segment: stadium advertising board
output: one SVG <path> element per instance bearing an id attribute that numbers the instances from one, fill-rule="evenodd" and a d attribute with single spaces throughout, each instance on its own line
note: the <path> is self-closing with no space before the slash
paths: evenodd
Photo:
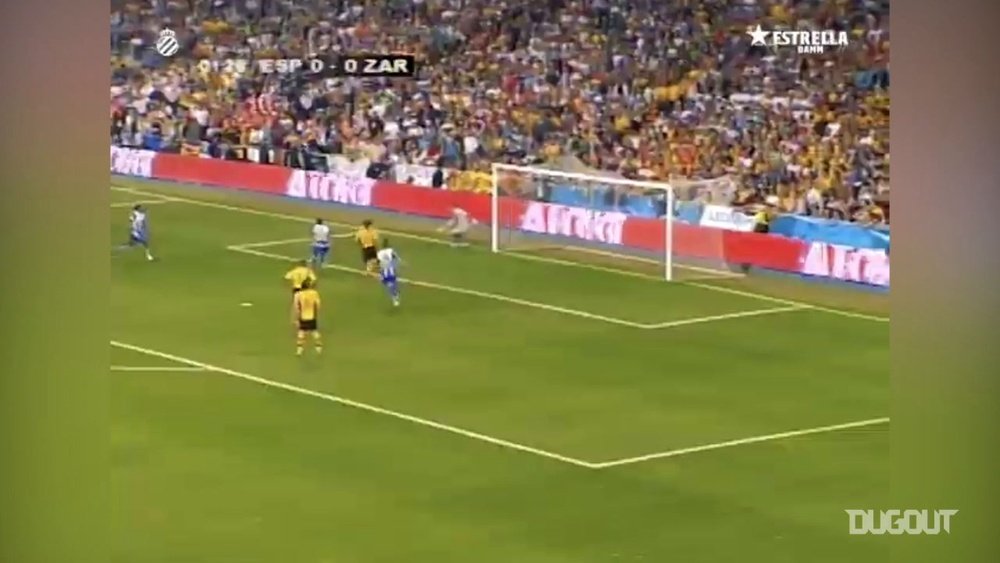
<path id="1" fill-rule="evenodd" d="M 490 205 L 490 198 L 483 195 L 465 191 L 439 190 L 417 187 L 393 182 L 379 181 L 373 193 L 372 206 L 379 209 L 386 209 L 401 213 L 443 219 L 451 217 L 451 210 L 456 207 L 462 208 L 478 221 L 484 224 L 489 224 L 491 220 Z M 509 208 L 510 202 L 502 202 L 501 216 L 505 216 L 510 212 Z"/>
<path id="2" fill-rule="evenodd" d="M 623 213 L 596 211 L 563 205 L 529 201 L 524 211 L 517 220 L 517 228 L 522 231 L 543 234 L 551 234 L 576 238 L 587 241 L 618 245 L 623 245 L 623 228 L 628 216 Z"/>
<path id="3" fill-rule="evenodd" d="M 402 163 L 393 165 L 394 172 L 396 180 L 405 181 L 411 180 L 414 185 L 425 187 L 431 187 L 433 178 L 436 168 L 431 166 L 416 164 L 410 164 Z M 442 170 L 446 178 L 453 172 L 450 170 Z"/>
<path id="4" fill-rule="evenodd" d="M 799 272 L 803 274 L 884 287 L 889 287 L 890 279 L 890 265 L 889 256 L 884 250 L 874 249 L 859 249 L 819 242 L 807 243 L 807 248 L 803 255 L 801 266 Z"/>
<path id="5" fill-rule="evenodd" d="M 274 166 L 250 163 L 191 157 L 160 153 L 153 162 L 153 178 L 190 183 L 194 183 L 227 188 L 234 188 L 277 195 L 284 195 L 287 182 L 291 173 L 290 169 Z"/>
<path id="6" fill-rule="evenodd" d="M 731 207 L 715 205 L 705 205 L 699 223 L 703 227 L 711 227 L 744 232 L 749 232 L 753 230 L 754 221 L 753 218 L 738 210 Z"/>
<path id="7" fill-rule="evenodd" d="M 151 151 L 121 148 L 112 146 L 110 149 L 110 173 L 147 178 L 152 177 L 153 169 L 153 163 L 157 153 Z"/>
<path id="8" fill-rule="evenodd" d="M 366 177 L 340 174 L 295 170 L 287 178 L 285 195 L 295 198 L 338 203 L 366 207 L 371 205 L 373 191 L 376 181 Z"/>
<path id="9" fill-rule="evenodd" d="M 111 148 L 111 173 L 258 192 L 280 196 L 365 207 L 433 218 L 448 218 L 453 207 L 460 207 L 481 223 L 490 224 L 490 196 L 471 192 L 431 189 L 349 175 L 303 171 L 268 165 L 181 156 L 134 149 Z M 730 263 L 889 288 L 889 255 L 883 250 L 854 248 L 744 231 L 740 218 L 724 221 L 729 229 L 675 222 L 672 235 L 675 254 L 682 257 L 721 260 Z M 665 225 L 662 220 L 636 217 L 614 212 L 603 212 L 562 205 L 501 198 L 499 213 L 503 227 L 535 233 L 560 235 L 597 243 L 662 253 L 665 246 Z"/>

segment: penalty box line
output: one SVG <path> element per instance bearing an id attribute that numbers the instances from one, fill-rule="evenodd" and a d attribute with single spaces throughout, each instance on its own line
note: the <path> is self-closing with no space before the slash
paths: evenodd
<path id="1" fill-rule="evenodd" d="M 338 396 L 317 391 L 294 385 L 260 377 L 164 352 L 127 343 L 111 340 L 111 346 L 140 353 L 211 372 L 218 373 L 257 384 L 319 399 L 377 414 L 382 415 L 502 447 L 523 452 L 577 466 L 593 469 L 595 464 L 567 456 L 438 422 Z"/>
<path id="2" fill-rule="evenodd" d="M 809 428 L 756 436 L 666 451 L 596 463 L 592 464 L 596 470 L 644 462 L 733 447 L 810 435 L 888 424 L 891 421 L 889 417 L 876 418 L 831 425 Z"/>
<path id="3" fill-rule="evenodd" d="M 802 436 L 887 424 L 891 418 L 886 417 L 812 428 L 801 429 L 649 454 L 603 462 L 590 462 L 442 423 L 338 396 L 325 393 L 286 383 L 260 377 L 165 352 L 117 341 L 111 339 L 110 346 L 155 357 L 207 372 L 214 372 L 250 382 L 299 394 L 390 417 L 509 449 L 531 454 L 584 468 L 598 470 L 702 452 Z"/>
<path id="4" fill-rule="evenodd" d="M 115 202 L 110 204 L 110 208 L 114 209 L 117 208 L 131 208 L 137 205 L 142 205 L 146 206 L 151 205 L 155 205 L 169 203 L 169 201 L 161 199 L 146 199 L 144 200 L 140 200 L 124 202 Z"/>
<path id="5" fill-rule="evenodd" d="M 625 320 L 552 305 L 525 300 L 507 296 L 440 284 L 399 277 L 399 281 L 411 285 L 466 295 L 534 308 L 633 328 L 648 328 L 644 325 Z M 251 255 L 278 260 L 293 262 L 300 259 L 290 256 L 262 251 L 256 248 L 282 245 L 294 242 L 303 242 L 308 239 L 296 239 L 259 243 L 253 243 L 246 245 L 232 245 L 225 247 L 229 250 Z M 365 270 L 334 264 L 324 264 L 324 268 L 352 273 L 360 275 L 366 275 Z"/>
<path id="6" fill-rule="evenodd" d="M 808 310 L 809 306 L 795 305 L 753 310 L 655 323 L 640 323 L 578 310 L 492 293 L 405 278 L 399 278 L 402 282 L 417 286 L 514 304 L 628 327 L 649 330 L 663 329 L 749 317 L 797 311 Z M 286 261 L 296 261 L 295 257 L 263 251 L 257 249 L 296 243 L 308 242 L 308 239 L 297 238 L 272 241 L 268 241 L 227 246 L 227 250 L 268 258 Z M 365 275 L 366 271 L 336 264 L 325 264 L 325 268 Z"/>
<path id="7" fill-rule="evenodd" d="M 790 305 L 788 306 L 752 310 L 679 320 L 645 325 L 641 328 L 654 329 L 671 328 L 713 322 L 768 315 L 790 312 L 810 310 L 810 307 L 799 305 Z"/>
<path id="8" fill-rule="evenodd" d="M 200 372 L 207 371 L 202 368 L 191 366 L 144 366 L 122 365 L 113 365 L 109 367 L 111 371 L 138 372 Z"/>

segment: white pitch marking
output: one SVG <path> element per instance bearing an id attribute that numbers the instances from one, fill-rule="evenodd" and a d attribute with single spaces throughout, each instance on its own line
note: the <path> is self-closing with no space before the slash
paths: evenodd
<path id="1" fill-rule="evenodd" d="M 792 306 L 797 306 L 827 313 L 846 317 L 878 322 L 883 322 L 888 323 L 890 319 L 886 317 L 882 317 L 838 309 L 829 308 L 817 305 L 779 298 L 772 297 L 760 294 L 703 283 L 695 282 L 681 282 L 694 287 L 698 287 L 703 289 L 766 301 L 781 304 Z"/>
<path id="2" fill-rule="evenodd" d="M 312 240 L 299 237 L 296 238 L 244 244 L 232 245 L 226 247 L 231 250 L 259 248 L 285 245 L 295 243 L 305 243 L 312 242 Z M 352 233 L 331 234 L 331 238 L 350 238 L 355 235 Z"/>
<path id="3" fill-rule="evenodd" d="M 197 372 L 206 371 L 204 368 L 192 366 L 116 366 L 114 365 L 109 368 L 113 371 L 142 372 Z"/>
<path id="4" fill-rule="evenodd" d="M 591 254 L 625 260 L 653 264 L 663 267 L 663 262 L 649 258 L 617 253 L 604 250 L 585 247 L 580 247 L 564 246 L 562 249 L 571 251 Z M 701 267 L 675 263 L 673 266 L 675 269 L 686 270 L 702 273 L 709 277 L 718 278 L 741 278 L 746 276 L 741 273 L 736 273 L 710 268 Z"/>
<path id="5" fill-rule="evenodd" d="M 568 246 L 563 246 L 561 249 L 578 251 L 591 254 L 623 259 L 638 262 L 661 266 L 663 264 L 661 261 L 646 257 L 629 255 L 625 254 L 620 254 L 609 251 L 584 247 L 579 248 Z"/>
<path id="6" fill-rule="evenodd" d="M 787 305 L 796 305 L 815 310 L 846 317 L 878 322 L 889 322 L 889 318 L 853 312 L 767 296 L 767 295 L 691 281 L 679 283 L 712 291 L 727 293 L 753 299 Z M 261 216 L 301 222 L 312 222 L 304 216 L 278 213 L 187 198 L 166 195 L 118 186 L 111 186 L 111 190 L 142 196 L 162 197 L 164 200 Z M 383 230 L 384 233 L 389 234 L 395 237 L 421 241 L 436 244 L 451 244 L 445 240 L 395 231 Z M 537 261 L 554 263 L 558 264 L 562 262 L 544 257 L 535 257 Z M 352 227 L 349 223 L 329 222 L 333 226 Z"/>
<path id="7" fill-rule="evenodd" d="M 512 250 L 503 251 L 503 255 L 519 259 L 556 264 L 585 269 L 611 273 L 653 281 L 660 282 L 664 282 L 664 277 L 660 276 L 603 266 L 587 264 L 561 259 L 531 254 L 526 251 Z"/>
<path id="8" fill-rule="evenodd" d="M 591 464 L 597 469 L 602 469 L 653 460 L 680 456 L 695 453 L 720 449 L 750 444 L 802 436 L 884 424 L 890 421 L 889 417 L 878 418 L 804 429 L 751 437 L 661 452 Z"/>
<path id="9" fill-rule="evenodd" d="M 646 325 L 644 328 L 655 329 L 671 328 L 696 324 L 741 318 L 775 314 L 788 312 L 809 310 L 809 307 L 794 305 L 788 306 L 731 313 L 709 316 L 678 320 Z"/>
<path id="10" fill-rule="evenodd" d="M 574 458 L 453 426 L 349 399 L 316 391 L 290 384 L 264 378 L 175 355 L 151 349 L 112 340 L 110 344 L 116 347 L 141 353 L 213 372 L 219 373 L 258 384 L 324 400 L 413 423 L 503 447 L 524 452 L 578 466 L 593 469 L 595 464 Z"/>
<path id="11" fill-rule="evenodd" d="M 143 200 L 128 202 L 119 202 L 111 203 L 110 206 L 112 208 L 118 208 L 133 207 L 136 205 L 152 205 L 168 203 L 168 202 L 162 199 L 155 200 Z"/>
<path id="12" fill-rule="evenodd" d="M 267 211 L 251 208 L 224 204 L 169 195 L 163 195 L 152 192 L 116 186 L 112 186 L 113 190 L 140 196 L 159 196 L 169 201 L 259 216 L 281 219 L 303 223 L 313 223 L 315 220 L 301 215 L 294 215 Z M 442 245 L 451 243 L 442 239 L 429 237 L 396 231 L 380 229 L 384 233 L 399 238 L 415 240 Z M 352 228 L 358 225 L 327 220 L 327 224 L 334 226 Z M 342 235 L 337 235 L 338 238 L 354 236 L 349 233 Z M 307 199 L 302 203 L 310 203 Z"/>
<path id="13" fill-rule="evenodd" d="M 530 452 L 590 468 L 603 468 L 665 457 L 673 457 L 685 454 L 795 436 L 877 424 L 889 421 L 888 417 L 815 429 L 801 430 L 701 446 L 600 463 L 587 462 L 539 450 Z M 301 222 L 312 222 L 304 216 L 278 213 L 156 193 L 112 185 L 111 190 L 137 195 L 158 197 L 167 202 L 172 201 L 242 213 Z M 771 302 L 820 311 L 848 317 L 878 322 L 889 322 L 889 318 L 874 316 L 772 297 L 762 294 L 694 282 L 681 282 L 690 286 Z M 383 230 L 383 232 L 397 237 L 437 244 L 450 244 L 445 240 L 395 231 Z M 244 248 L 228 247 L 230 249 L 289 261 L 288 257 L 248 250 Z M 529 259 L 558 264 L 575 263 L 537 256 Z M 622 274 L 636 274 L 628 271 L 606 268 L 610 272 Z M 328 222 L 335 226 L 351 227 L 354 225 L 338 222 Z M 518 444 L 509 443 L 507 447 L 524 450 Z M 527 258 L 527 256 L 504 253 L 519 258 Z M 357 270 L 344 268 L 357 273 L 363 273 Z M 632 257 L 641 261 L 645 259 Z M 305 392 L 312 395 L 316 392 Z"/>
<path id="14" fill-rule="evenodd" d="M 626 270 L 613 267 L 590 264 L 534 254 L 530 253 L 530 250 L 515 250 L 503 250 L 503 255 L 525 260 L 556 264 L 584 269 L 609 273 L 653 281 L 660 283 L 664 282 L 664 276 Z M 716 274 L 707 274 L 696 279 L 726 279 L 740 277 L 746 277 L 741 274 L 726 274 L 721 271 L 710 270 Z M 622 255 L 606 253 L 610 256 L 622 257 L 642 261 L 646 259 Z M 592 249 L 575 249 L 571 247 L 559 247 L 568 250 L 576 250 L 590 252 Z M 675 264 L 675 268 L 682 268 L 682 266 Z M 692 269 L 695 267 L 683 267 L 688 269 Z M 688 280 L 693 279 L 687 276 Z M 677 283 L 687 283 L 681 281 Z"/>
<path id="15" fill-rule="evenodd" d="M 112 186 L 113 190 L 136 195 L 161 197 L 167 200 L 200 206 L 300 222 L 313 222 L 304 216 L 273 212 L 238 206 L 168 195 L 164 195 L 131 188 Z M 534 256 L 528 259 L 528 255 L 505 252 L 504 254 L 537 261 L 565 265 L 573 265 L 625 275 L 634 275 L 638 277 L 647 277 L 642 274 L 609 267 L 591 266 L 554 258 Z M 648 258 L 613 253 L 596 249 L 568 247 L 557 247 L 577 251 L 654 264 L 661 264 L 661 262 Z M 386 234 L 401 238 L 421 241 L 441 245 L 450 245 L 451 241 L 425 236 L 388 230 L 381 230 Z M 743 275 L 692 266 L 675 265 L 676 268 L 711 273 L 719 277 L 739 277 Z M 355 227 L 350 224 L 332 221 L 327 224 L 342 227 Z M 651 280 L 663 281 L 661 277 L 649 276 Z M 354 234 L 334 235 L 348 238 Z"/>
<path id="16" fill-rule="evenodd" d="M 696 324 L 809 309 L 807 306 L 793 305 L 767 309 L 745 311 L 655 323 L 639 323 L 585 312 L 506 296 L 450 286 L 401 278 L 400 280 L 414 285 L 507 302 L 611 323 L 634 328 L 652 330 L 670 328 Z M 286 239 L 227 246 L 228 250 L 250 254 L 258 256 L 286 261 L 296 261 L 293 257 L 253 249 L 305 242 L 308 239 Z M 332 264 L 327 264 L 323 267 L 360 274 L 366 274 L 363 270 Z"/>
<path id="17" fill-rule="evenodd" d="M 613 324 L 635 328 L 648 328 L 644 324 L 568 308 L 511 297 L 503 295 L 484 292 L 452 286 L 403 278 L 399 278 L 399 281 L 413 285 L 509 303 Z M 284 261 L 296 261 L 297 259 L 289 256 L 256 250 L 245 245 L 227 246 L 228 250 Z M 322 267 L 362 275 L 367 274 L 364 270 L 333 264 L 327 264 Z M 275 241 L 268 243 L 252 243 L 256 248 L 286 244 L 292 241 Z"/>
<path id="18" fill-rule="evenodd" d="M 297 238 L 288 239 L 250 243 L 226 246 L 228 250 L 241 250 L 257 248 L 261 248 L 286 245 L 296 243 L 303 243 L 308 242 L 311 240 L 299 237 Z"/>

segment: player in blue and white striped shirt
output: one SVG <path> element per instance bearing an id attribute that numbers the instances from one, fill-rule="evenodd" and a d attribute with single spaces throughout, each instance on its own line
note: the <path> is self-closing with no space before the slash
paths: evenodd
<path id="1" fill-rule="evenodd" d="M 139 204 L 135 205 L 130 213 L 129 224 L 130 222 L 128 242 L 118 248 L 121 250 L 138 246 L 143 248 L 145 252 L 147 260 L 151 261 L 154 259 L 150 251 L 149 242 L 148 222 L 146 210 Z"/>
<path id="2" fill-rule="evenodd" d="M 329 226 L 325 225 L 322 219 L 317 218 L 312 229 L 312 254 L 311 261 L 314 268 L 321 268 L 325 262 L 330 249 L 330 230 Z"/>
<path id="3" fill-rule="evenodd" d="M 400 294 L 397 275 L 397 269 L 401 261 L 400 257 L 390 246 L 388 239 L 384 239 L 381 247 L 376 254 L 379 265 L 381 282 L 388 292 L 394 306 L 398 307 L 400 304 Z"/>

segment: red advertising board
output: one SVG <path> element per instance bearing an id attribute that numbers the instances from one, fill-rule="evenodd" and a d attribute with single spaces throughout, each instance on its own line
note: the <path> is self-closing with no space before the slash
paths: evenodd
<path id="1" fill-rule="evenodd" d="M 336 203 L 364 207 L 371 206 L 376 181 L 368 178 L 310 171 L 294 170 L 286 177 L 284 195 L 294 198 Z"/>
<path id="2" fill-rule="evenodd" d="M 563 205 L 531 201 L 527 201 L 514 213 L 509 212 L 502 215 L 510 221 L 506 226 L 532 233 L 564 236 L 594 242 L 615 245 L 624 245 L 624 227 L 629 218 L 627 214 L 615 212 L 598 211 Z"/>
<path id="3" fill-rule="evenodd" d="M 381 209 L 387 209 L 403 213 L 438 218 L 450 217 L 452 208 L 459 207 L 465 210 L 478 221 L 485 224 L 491 223 L 490 198 L 482 195 L 464 191 L 438 190 L 430 188 L 422 188 L 391 182 L 383 181 L 377 183 L 377 188 L 373 196 L 372 206 Z"/>
<path id="4" fill-rule="evenodd" d="M 152 177 L 174 181 L 196 183 L 220 187 L 233 188 L 273 194 L 284 194 L 286 183 L 291 173 L 290 169 L 281 167 L 241 162 L 199 158 L 169 154 L 159 154 L 153 164 Z"/>
<path id="5" fill-rule="evenodd" d="M 799 273 L 883 287 L 889 287 L 890 281 L 889 255 L 882 249 L 859 249 L 825 243 L 814 242 L 805 245 L 807 250 L 803 253 Z"/>
<path id="6" fill-rule="evenodd" d="M 276 166 L 191 157 L 112 147 L 111 152 L 111 173 L 245 190 L 289 197 L 364 207 L 435 218 L 449 218 L 452 208 L 461 207 L 482 224 L 491 224 L 491 198 L 487 195 L 461 191 L 440 190 L 341 174 L 295 170 Z M 698 258 L 887 287 L 889 283 L 889 257 L 884 251 L 850 248 L 820 243 L 809 243 L 796 239 L 675 222 L 671 235 L 675 256 Z M 565 236 L 603 244 L 663 253 L 666 239 L 665 221 L 554 204 L 505 198 L 498 203 L 501 227 L 535 233 Z"/>
<path id="7" fill-rule="evenodd" d="M 147 178 L 153 177 L 153 164 L 156 157 L 157 153 L 150 151 L 131 149 L 125 149 L 117 147 L 111 147 L 110 152 L 110 170 L 112 174 L 117 174 Z"/>

